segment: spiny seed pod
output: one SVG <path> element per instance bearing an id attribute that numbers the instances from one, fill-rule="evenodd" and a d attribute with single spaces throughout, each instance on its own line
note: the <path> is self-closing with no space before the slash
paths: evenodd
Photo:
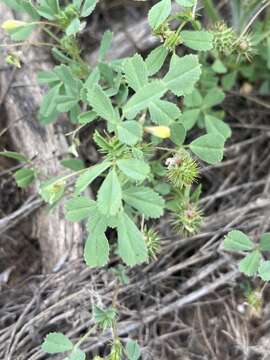
<path id="1" fill-rule="evenodd" d="M 233 29 L 229 27 L 222 21 L 215 24 L 212 30 L 212 33 L 214 37 L 213 40 L 213 45 L 214 49 L 218 51 L 220 53 L 227 55 L 231 54 L 234 50 L 235 48 L 235 44 L 237 40 L 237 35 Z"/>
<path id="2" fill-rule="evenodd" d="M 157 232 L 150 228 L 150 229 L 145 228 L 144 231 L 144 236 L 147 249 L 148 253 L 148 260 L 155 260 L 157 259 L 157 255 L 161 252 L 160 238 Z"/>
<path id="3" fill-rule="evenodd" d="M 197 205 L 190 203 L 186 204 L 184 204 L 174 213 L 174 217 L 172 223 L 173 227 L 176 232 L 185 236 L 197 233 L 202 223 L 202 212 L 197 206 Z"/>
<path id="4" fill-rule="evenodd" d="M 166 161 L 167 169 L 167 178 L 175 188 L 181 189 L 192 184 L 197 179 L 199 175 L 198 166 L 196 162 L 187 151 L 181 150 L 180 152 L 175 154 L 172 158 L 168 158 Z"/>
<path id="5" fill-rule="evenodd" d="M 248 35 L 246 35 L 239 38 L 235 45 L 236 49 L 236 50 L 240 56 L 244 56 L 247 60 L 251 61 L 252 56 L 255 52 L 255 49 L 252 42 L 252 36 Z"/>

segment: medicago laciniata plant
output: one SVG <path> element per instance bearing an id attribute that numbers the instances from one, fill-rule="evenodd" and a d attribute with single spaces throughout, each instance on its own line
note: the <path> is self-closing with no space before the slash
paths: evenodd
<path id="1" fill-rule="evenodd" d="M 98 0 L 74 0 L 66 6 L 61 6 L 59 0 L 41 0 L 34 2 L 23 0 L 1 0 L 13 9 L 26 13 L 30 21 L 12 20 L 6 21 L 2 26 L 16 43 L 10 49 L 33 45 L 52 47 L 52 55 L 59 64 L 52 69 L 38 73 L 39 83 L 48 87 L 39 111 L 39 121 L 45 125 L 57 121 L 59 113 L 66 113 L 76 129 L 71 134 L 71 158 L 61 161 L 68 171 L 40 183 L 39 188 L 40 195 L 52 208 L 64 199 L 66 203 L 66 217 L 68 221 L 85 221 L 89 235 L 85 241 L 84 258 L 87 265 L 93 267 L 106 265 L 112 253 L 117 254 L 126 265 L 132 266 L 155 259 L 160 249 L 159 236 L 151 226 L 167 211 L 172 214 L 174 231 L 187 235 L 197 232 L 202 222 L 202 213 L 198 205 L 201 188 L 193 186 L 199 175 L 199 159 L 209 164 L 214 164 L 222 160 L 225 141 L 231 136 L 231 130 L 223 120 L 224 114 L 217 108 L 226 95 L 219 87 L 219 75 L 224 73 L 225 66 L 221 59 L 227 48 L 231 49 L 231 55 L 239 56 L 244 39 L 227 30 L 225 23 L 217 23 L 210 29 L 205 29 L 199 20 L 196 0 L 176 0 L 177 6 L 173 12 L 171 0 L 161 0 L 151 8 L 148 15 L 149 25 L 161 43 L 144 58 L 139 54 L 123 59 L 107 61 L 106 55 L 114 35 L 109 30 L 105 32 L 100 45 L 97 64 L 90 66 L 82 57 L 77 36 L 85 26 L 85 18 L 93 12 Z M 111 329 L 113 336 L 111 352 L 107 359 L 116 360 L 126 356 L 130 359 L 138 359 L 140 355 L 137 344 L 130 341 L 124 349 L 116 331 L 117 310 L 113 307 L 106 309 L 94 307 L 93 312 L 96 327 L 102 330 Z M 85 354 L 79 347 L 94 329 L 90 329 L 88 333 L 75 344 L 61 333 L 50 333 L 43 344 L 43 350 L 50 353 L 69 352 L 68 360 L 85 360 Z M 98 128 L 92 138 L 102 157 L 98 163 L 86 168 L 78 156 L 77 148 L 80 144 L 80 130 L 90 124 Z M 14 174 L 18 186 L 23 188 L 40 179 L 34 161 L 14 152 L 2 152 L 1 155 L 15 158 L 26 165 Z M 33 41 L 30 36 L 39 27 L 49 39 L 47 43 Z M 6 61 L 20 68 L 20 52 L 10 50 Z M 201 129 L 201 135 L 190 142 L 188 133 L 196 123 Z M 85 190 L 94 182 L 98 187 L 93 199 L 85 195 Z M 111 247 L 107 238 L 107 229 L 113 229 L 116 235 Z M 208 57 L 215 60 L 209 72 Z M 184 99 L 184 109 L 179 106 L 179 99 Z M 122 281 L 126 278 L 120 270 Z"/>

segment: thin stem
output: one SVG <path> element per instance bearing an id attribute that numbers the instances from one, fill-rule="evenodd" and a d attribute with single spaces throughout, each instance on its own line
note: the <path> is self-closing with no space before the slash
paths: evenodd
<path id="1" fill-rule="evenodd" d="M 26 45 L 33 46 L 46 46 L 53 47 L 54 45 L 49 43 L 41 42 L 32 42 L 28 41 L 26 42 L 15 43 L 9 44 L 0 44 L 0 47 L 8 48 L 11 47 L 28 46 Z"/>
<path id="2" fill-rule="evenodd" d="M 61 44 L 61 40 L 47 28 L 46 27 L 42 27 L 42 30 L 45 32 L 52 38 L 56 41 Z"/>
<path id="3" fill-rule="evenodd" d="M 196 16 L 196 11 L 198 3 L 198 0 L 195 0 L 192 12 L 192 17 L 194 21 Z"/>
<path id="4" fill-rule="evenodd" d="M 270 1 L 267 1 L 262 7 L 258 9 L 258 10 L 250 20 L 248 23 L 245 27 L 240 36 L 240 39 L 244 36 L 249 29 L 253 23 L 265 8 L 270 5 Z"/>
<path id="5" fill-rule="evenodd" d="M 77 349 L 91 334 L 96 331 L 96 326 L 95 326 L 91 328 L 90 328 L 82 338 L 74 345 L 74 349 Z"/>

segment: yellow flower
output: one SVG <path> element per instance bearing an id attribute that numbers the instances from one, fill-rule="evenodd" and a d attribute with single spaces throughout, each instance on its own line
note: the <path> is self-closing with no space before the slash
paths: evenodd
<path id="1" fill-rule="evenodd" d="M 151 127 L 146 127 L 144 128 L 145 132 L 149 133 L 155 136 L 163 139 L 168 138 L 171 136 L 171 131 L 169 127 L 165 126 L 149 126 Z"/>
<path id="2" fill-rule="evenodd" d="M 17 28 L 23 26 L 25 26 L 27 23 L 23 21 L 15 20 L 8 20 L 4 22 L 1 27 L 5 30 L 9 31 Z"/>

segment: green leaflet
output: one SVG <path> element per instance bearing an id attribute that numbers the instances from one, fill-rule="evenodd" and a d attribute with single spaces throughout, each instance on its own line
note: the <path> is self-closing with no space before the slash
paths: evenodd
<path id="1" fill-rule="evenodd" d="M 113 216 L 117 214 L 120 210 L 122 205 L 122 192 L 121 185 L 118 178 L 117 174 L 114 168 L 113 168 L 106 177 L 98 191 L 97 198 L 97 203 L 99 211 L 103 214 L 109 216 Z"/>
<path id="2" fill-rule="evenodd" d="M 217 133 L 223 136 L 225 140 L 232 136 L 230 135 L 232 134 L 231 129 L 228 124 L 227 124 L 223 121 L 213 116 L 209 115 L 205 115 L 205 125 L 208 133 Z"/>
<path id="3" fill-rule="evenodd" d="M 111 164 L 110 162 L 103 162 L 101 163 L 93 166 L 88 169 L 85 170 L 78 178 L 75 185 L 75 195 L 78 195 L 86 189 L 91 183 L 94 180 L 112 165 Z"/>
<path id="4" fill-rule="evenodd" d="M 71 158 L 69 159 L 65 159 L 60 161 L 61 165 L 65 167 L 74 171 L 79 171 L 85 168 L 84 162 L 80 159 Z"/>
<path id="5" fill-rule="evenodd" d="M 95 84 L 92 90 L 89 90 L 87 98 L 89 103 L 93 108 L 94 111 L 102 118 L 112 123 L 117 123 L 119 120 L 119 115 L 114 108 L 109 98 L 101 88 L 99 85 Z"/>
<path id="6" fill-rule="evenodd" d="M 113 37 L 113 33 L 109 30 L 108 30 L 104 32 L 101 42 L 99 50 L 99 58 L 98 56 L 99 62 L 100 62 L 104 60 L 105 56 L 111 45 Z"/>
<path id="7" fill-rule="evenodd" d="M 72 342 L 63 334 L 59 332 L 52 332 L 47 335 L 41 347 L 43 351 L 52 354 L 66 352 L 64 351 L 72 350 L 73 346 Z"/>
<path id="8" fill-rule="evenodd" d="M 224 100 L 225 96 L 225 94 L 221 89 L 217 88 L 213 88 L 208 92 L 203 100 L 202 105 L 202 109 L 204 110 L 210 108 L 219 104 Z"/>
<path id="9" fill-rule="evenodd" d="M 258 274 L 263 281 L 270 281 L 270 262 L 269 260 L 267 261 L 262 261 L 258 269 Z"/>
<path id="10" fill-rule="evenodd" d="M 181 36 L 183 41 L 186 46 L 194 50 L 200 51 L 204 51 L 211 50 L 213 47 L 213 38 L 214 38 L 213 34 L 207 31 L 192 31 L 186 30 L 188 31 L 181 31 L 180 36 Z"/>
<path id="11" fill-rule="evenodd" d="M 237 230 L 231 230 L 227 235 L 224 240 L 224 249 L 228 251 L 237 251 L 235 252 L 242 251 L 248 251 L 253 249 L 253 242 L 249 239 L 250 238 L 241 231 Z"/>
<path id="12" fill-rule="evenodd" d="M 204 135 L 194 140 L 189 146 L 190 150 L 195 154 L 202 160 L 210 164 L 214 164 L 221 161 L 223 157 L 224 147 L 225 140 L 224 137 L 216 133 L 212 133 L 210 134 Z"/>
<path id="13" fill-rule="evenodd" d="M 260 250 L 263 251 L 270 251 L 270 233 L 264 233 L 260 238 Z"/>
<path id="14" fill-rule="evenodd" d="M 252 276 L 256 274 L 257 273 L 261 258 L 261 254 L 259 250 L 254 250 L 243 259 L 240 261 L 239 266 L 239 270 L 243 273 L 248 276 Z"/>
<path id="15" fill-rule="evenodd" d="M 130 113 L 135 114 L 134 116 L 140 111 L 148 107 L 151 103 L 151 102 L 159 99 L 164 95 L 167 90 L 165 85 L 163 81 L 157 80 L 155 80 L 139 89 L 136 93 L 132 96 L 124 107 L 123 110 L 125 114 Z"/>
<path id="16" fill-rule="evenodd" d="M 129 266 L 133 266 L 137 264 L 141 263 L 147 260 L 147 250 L 144 239 L 142 234 L 132 220 L 128 216 L 126 213 L 122 212 L 118 217 L 117 234 L 118 232 L 118 250 L 119 254 L 125 263 Z"/>
<path id="17" fill-rule="evenodd" d="M 81 350 L 77 348 L 75 349 L 74 349 L 68 357 L 67 360 L 85 360 L 86 358 L 86 354 Z"/>
<path id="18" fill-rule="evenodd" d="M 126 350 L 128 358 L 128 360 L 138 360 L 140 357 L 141 353 L 140 348 L 137 342 L 138 341 L 130 340 L 129 340 L 126 345 Z"/>
<path id="19" fill-rule="evenodd" d="M 79 32 L 81 23 L 80 24 L 80 20 L 77 18 L 76 18 L 72 20 L 68 26 L 65 31 L 67 36 L 74 35 L 78 32 Z"/>
<path id="20" fill-rule="evenodd" d="M 82 16 L 80 17 L 86 17 L 90 15 L 94 10 L 97 4 L 98 0 L 85 0 L 82 7 L 80 15 Z"/>
<path id="21" fill-rule="evenodd" d="M 138 54 L 135 54 L 134 56 L 124 61 L 123 66 L 123 70 L 125 74 L 125 76 L 129 86 L 134 90 L 136 91 L 147 84 L 148 82 L 147 69 L 142 57 Z"/>
<path id="22" fill-rule="evenodd" d="M 142 181 L 146 179 L 150 172 L 150 168 L 149 165 L 142 160 L 136 159 L 121 159 L 117 161 L 117 165 L 122 172 L 127 176 L 132 179 L 138 181 Z"/>
<path id="23" fill-rule="evenodd" d="M 71 199 L 65 203 L 65 212 L 66 212 L 65 216 L 67 220 L 77 222 L 89 217 L 91 213 L 96 206 L 96 203 L 92 200 L 88 198 L 84 197 L 79 197 Z"/>
<path id="24" fill-rule="evenodd" d="M 194 6 L 194 4 L 195 0 L 176 0 L 176 2 L 180 5 L 184 7 L 190 7 Z"/>
<path id="25" fill-rule="evenodd" d="M 24 188 L 30 185 L 34 180 L 36 176 L 35 170 L 27 168 L 22 168 L 14 173 L 14 177 L 18 187 Z"/>
<path id="26" fill-rule="evenodd" d="M 178 122 L 175 122 L 170 125 L 171 134 L 170 139 L 177 145 L 181 145 L 184 143 L 186 136 L 186 130 L 183 124 L 182 124 Z"/>
<path id="27" fill-rule="evenodd" d="M 162 45 L 151 51 L 151 52 L 147 57 L 145 60 L 145 62 L 147 69 L 148 75 L 151 76 L 155 74 L 160 70 L 164 63 L 169 51 Z"/>
<path id="28" fill-rule="evenodd" d="M 90 218 L 87 224 L 87 228 L 89 232 L 89 235 L 86 241 L 84 251 L 84 258 L 87 265 L 93 267 L 99 266 L 103 266 L 108 263 L 109 255 L 109 246 L 108 241 L 104 233 L 108 225 L 108 219 L 100 213 L 96 203 L 92 209 Z"/>
<path id="29" fill-rule="evenodd" d="M 149 110 L 151 118 L 152 121 L 159 124 L 159 125 L 163 125 L 167 126 L 171 124 L 174 120 L 179 118 L 181 116 L 181 112 L 177 106 L 173 103 L 163 100 L 156 100 L 152 102 L 151 102 L 149 106 Z"/>
<path id="30" fill-rule="evenodd" d="M 93 232 L 95 233 L 90 233 L 86 241 L 86 243 L 84 249 L 84 259 L 88 267 L 98 267 L 103 266 L 107 264 L 109 259 L 109 244 L 107 239 L 104 233 L 100 232 Z"/>
<path id="31" fill-rule="evenodd" d="M 197 55 L 187 55 L 183 57 L 180 57 L 174 54 L 172 57 L 169 70 L 165 77 L 164 76 L 163 81 L 166 85 L 168 89 L 172 91 L 175 95 L 180 96 L 185 95 L 191 93 L 193 89 L 195 84 L 200 78 L 201 70 Z"/>
<path id="32" fill-rule="evenodd" d="M 0 156 L 4 156 L 5 157 L 14 159 L 21 162 L 28 162 L 28 158 L 24 155 L 20 153 L 11 151 L 2 151 L 4 152 L 0 152 Z"/>
<path id="33" fill-rule="evenodd" d="M 161 0 L 151 8 L 148 14 L 148 19 L 149 23 L 153 30 L 154 29 L 155 29 L 161 25 L 167 18 L 170 15 L 171 11 L 171 0 Z"/>
<path id="34" fill-rule="evenodd" d="M 141 124 L 135 121 L 129 120 L 131 121 L 126 121 L 122 122 L 117 125 L 117 131 L 119 139 L 123 144 L 131 145 L 135 145 L 140 139 L 141 141 L 142 133 L 142 128 Z"/>
<path id="35" fill-rule="evenodd" d="M 150 188 L 141 186 L 135 186 L 127 189 L 123 191 L 123 198 L 125 202 L 126 202 L 148 218 L 158 218 L 163 215 L 164 207 L 165 203 L 162 197 L 157 193 Z"/>

